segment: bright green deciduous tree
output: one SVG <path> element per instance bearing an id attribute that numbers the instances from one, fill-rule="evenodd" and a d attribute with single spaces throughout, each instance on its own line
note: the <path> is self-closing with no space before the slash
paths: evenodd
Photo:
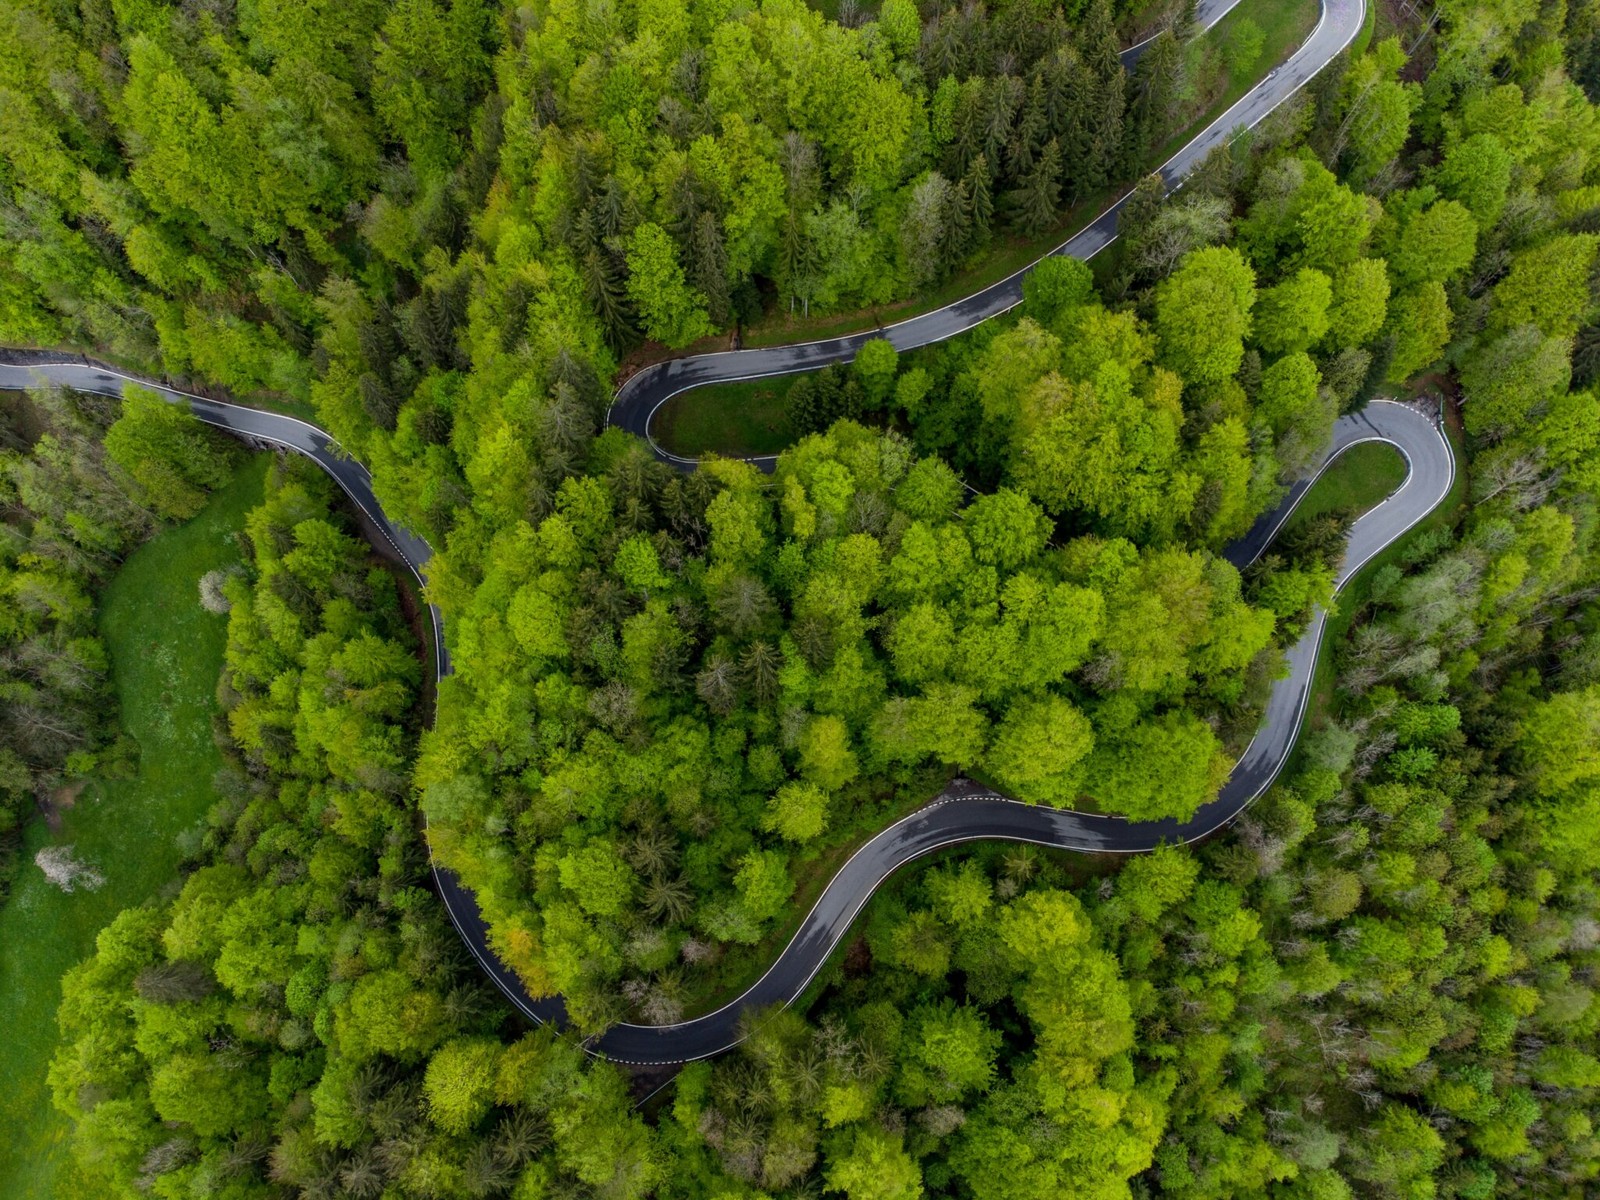
<path id="1" fill-rule="evenodd" d="M 168 518 L 185 519 L 196 514 L 204 504 L 207 492 L 227 480 L 231 468 L 230 455 L 217 442 L 214 435 L 181 406 L 169 403 L 150 390 L 130 385 L 126 390 L 121 414 L 104 435 L 107 454 L 132 477 L 149 505 Z"/>
<path id="2" fill-rule="evenodd" d="M 853 1128 L 830 1154 L 826 1177 L 829 1189 L 843 1193 L 850 1200 L 916 1200 L 923 1195 L 921 1175 L 915 1162 L 904 1150 L 901 1136 L 864 1123 Z"/>
<path id="3" fill-rule="evenodd" d="M 1008 571 L 1033 557 L 1045 546 L 1050 532 L 1050 522 L 1041 509 L 1023 493 L 1007 488 L 1002 488 L 993 494 L 981 497 L 966 510 L 964 525 L 977 560 Z"/>
<path id="4" fill-rule="evenodd" d="M 1600 684 L 1580 691 L 1559 693 L 1533 706 L 1522 718 L 1519 745 L 1528 777 L 1541 795 L 1554 796 L 1600 775 Z"/>
<path id="5" fill-rule="evenodd" d="M 974 1008 L 947 1003 L 912 1012 L 902 1044 L 900 1077 L 897 1085 L 904 1102 L 913 1106 L 956 1102 L 973 1093 L 987 1090 L 995 1076 L 995 1059 L 1001 1043 L 1000 1033 L 990 1027 L 982 1012 Z"/>
<path id="6" fill-rule="evenodd" d="M 1600 245 L 1600 236 L 1589 234 L 1561 235 L 1517 255 L 1507 276 L 1494 288 L 1491 324 L 1496 329 L 1508 329 L 1523 324 L 1531 324 L 1550 337 L 1570 338 L 1595 312 L 1595 303 L 1589 279 Z"/>
<path id="7" fill-rule="evenodd" d="M 1184 848 L 1163 845 L 1149 854 L 1130 860 L 1117 877 L 1116 894 L 1136 917 L 1150 924 L 1155 923 L 1165 911 L 1189 898 L 1200 872 L 1200 862 Z"/>
<path id="8" fill-rule="evenodd" d="M 1543 416 L 1550 401 L 1569 386 L 1571 375 L 1567 342 L 1561 338 L 1545 336 L 1532 324 L 1523 324 L 1476 348 L 1463 364 L 1460 374 L 1464 398 L 1464 419 L 1469 433 L 1501 436 L 1514 432 Z"/>
<path id="9" fill-rule="evenodd" d="M 1388 375 L 1390 382 L 1402 382 L 1437 360 L 1449 341 L 1452 315 L 1445 289 L 1441 283 L 1435 281 L 1398 293 L 1389 304 L 1388 328 L 1396 339 Z"/>
<path id="10" fill-rule="evenodd" d="M 899 356 L 893 345 L 885 338 L 872 338 L 863 345 L 853 361 L 853 370 L 862 387 L 869 410 L 875 411 L 884 408 L 894 391 Z"/>
<path id="11" fill-rule="evenodd" d="M 848 726 L 837 716 L 813 716 L 807 723 L 800 736 L 800 763 L 805 776 L 820 787 L 832 791 L 842 787 L 857 775 L 859 766 L 852 748 Z"/>
<path id="12" fill-rule="evenodd" d="M 1156 292 L 1156 324 L 1163 360 L 1186 382 L 1217 382 L 1236 373 L 1243 358 L 1243 339 L 1251 331 L 1251 315 L 1256 299 L 1255 272 L 1239 251 L 1231 247 L 1210 247 L 1191 253 Z"/>
<path id="13" fill-rule="evenodd" d="M 1035 699 L 1024 699 L 1012 705 L 996 730 L 985 764 L 1001 787 L 1026 800 L 1068 806 L 1077 798 L 1082 777 L 1081 764 L 1093 747 L 1094 737 L 1090 722 L 1066 698 L 1051 696 Z"/>
<path id="14" fill-rule="evenodd" d="M 1476 253 L 1477 224 L 1465 206 L 1453 200 L 1439 200 L 1406 218 L 1389 260 L 1389 267 L 1398 287 L 1404 289 L 1431 282 L 1447 282 L 1470 266 Z"/>
<path id="15" fill-rule="evenodd" d="M 1091 301 L 1094 296 L 1093 275 L 1087 263 L 1069 256 L 1061 255 L 1045 258 L 1033 267 L 1023 279 L 1023 296 L 1027 314 L 1044 326 L 1052 326 L 1057 316 L 1064 311 Z"/>
<path id="16" fill-rule="evenodd" d="M 1332 304 L 1328 313 L 1330 339 L 1341 346 L 1352 347 L 1361 345 L 1373 338 L 1384 326 L 1391 288 L 1386 265 L 1383 260 L 1362 258 L 1345 266 L 1334 275 L 1332 282 Z"/>
<path id="17" fill-rule="evenodd" d="M 1489 133 L 1476 133 L 1457 142 L 1447 149 L 1440 164 L 1430 177 L 1441 194 L 1464 205 L 1482 230 L 1491 230 L 1498 221 L 1505 205 L 1511 181 L 1514 160 L 1498 137 Z"/>
<path id="18" fill-rule="evenodd" d="M 460 1038 L 446 1043 L 435 1052 L 429 1061 L 424 1079 L 424 1093 L 427 1097 L 429 1117 L 442 1129 L 457 1135 L 466 1134 L 487 1114 L 493 1102 L 496 1084 L 496 1071 L 503 1049 L 499 1040 L 490 1038 Z"/>
<path id="19" fill-rule="evenodd" d="M 1282 283 L 1260 292 L 1253 315 L 1255 340 L 1265 352 L 1277 354 L 1306 350 L 1319 341 L 1328 330 L 1330 322 L 1329 307 L 1333 300 L 1333 288 L 1328 276 L 1312 268 L 1302 268 Z"/>
<path id="20" fill-rule="evenodd" d="M 1212 729 L 1186 711 L 1171 711 L 1113 734 L 1103 733 L 1085 765 L 1085 789 L 1107 811 L 1121 813 L 1135 820 L 1174 815 L 1184 821 L 1213 796 L 1225 776 L 1227 765 Z"/>
<path id="21" fill-rule="evenodd" d="M 646 222 L 635 230 L 629 243 L 627 259 L 629 271 L 627 291 L 639 311 L 647 335 L 673 348 L 681 348 L 713 331 L 706 309 L 706 298 L 687 283 L 673 240 L 659 225 Z"/>
<path id="22" fill-rule="evenodd" d="M 783 784 L 772 796 L 763 820 L 763 827 L 789 841 L 801 843 L 817 838 L 826 829 L 828 814 L 828 793 L 811 782 L 795 780 Z"/>

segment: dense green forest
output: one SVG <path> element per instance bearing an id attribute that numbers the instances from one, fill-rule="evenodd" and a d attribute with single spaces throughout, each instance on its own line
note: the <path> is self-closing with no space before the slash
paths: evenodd
<path id="1" fill-rule="evenodd" d="M 842 25 L 793 0 L 504 5 L 420 0 L 384 6 L 0 0 L 8 54 L 0 57 L 0 342 L 79 347 L 152 371 L 303 406 L 370 468 L 384 509 L 434 544 L 428 591 L 444 612 L 456 669 L 423 714 L 419 655 L 398 594 L 307 466 L 282 463 L 249 526 L 250 571 L 215 587 L 228 615 L 226 773 L 204 839 L 167 896 L 123 914 L 64 982 L 54 1099 L 76 1124 L 66 1196 L 474 1198 L 815 1195 L 879 1198 L 1583 1196 L 1600 1172 L 1600 900 L 1591 832 L 1600 816 L 1600 400 L 1600 123 L 1600 8 L 1583 2 L 1379 11 L 1379 36 L 1204 165 L 1172 198 L 1147 179 L 1096 269 L 1056 260 L 1030 275 L 1021 311 L 902 360 L 883 341 L 788 392 L 798 443 L 768 476 L 732 460 L 680 475 L 601 421 L 619 365 L 774 311 L 841 311 L 915 294 L 1144 167 L 1212 86 L 1168 32 L 1127 77 L 1115 50 L 1144 14 L 1107 4 L 884 5 Z M 964 771 L 1028 800 L 1138 816 L 1185 815 L 1212 795 L 1253 730 L 1283 648 L 1330 593 L 1348 511 L 1309 521 L 1243 577 L 1217 554 L 1319 457 L 1334 419 L 1384 390 L 1440 403 L 1466 445 L 1467 494 L 1363 580 L 1294 769 L 1232 829 L 1205 845 L 1112 864 L 999 846 L 963 850 L 894 880 L 799 1012 L 761 1014 L 735 1054 L 689 1068 L 642 1116 L 622 1072 L 514 1019 L 464 952 L 428 887 L 424 841 L 478 893 L 500 955 L 536 993 L 563 992 L 579 1028 L 670 1020 L 717 1003 L 771 960 L 771 938 L 852 843 Z M 93 590 L 156 521 L 191 516 L 233 453 L 148 394 L 115 401 L 39 393 L 0 421 L 0 779 L 9 827 L 62 780 L 125 765 L 93 621 Z"/>

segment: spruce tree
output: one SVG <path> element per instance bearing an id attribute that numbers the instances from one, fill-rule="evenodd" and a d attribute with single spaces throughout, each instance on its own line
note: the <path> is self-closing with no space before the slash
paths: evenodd
<path id="1" fill-rule="evenodd" d="M 983 152 L 996 164 L 1002 163 L 1002 153 L 1011 140 L 1016 116 L 1022 97 L 1022 85 L 1014 76 L 1002 76 L 990 81 L 987 88 L 983 136 Z"/>
<path id="2" fill-rule="evenodd" d="M 1060 118 L 1052 127 L 1052 135 L 1058 139 L 1063 151 L 1067 175 L 1072 181 L 1071 199 L 1076 202 L 1089 174 L 1090 134 L 1090 111 L 1096 90 L 1093 76 L 1074 48 L 1066 46 L 1059 53 L 1058 83 Z"/>
<path id="3" fill-rule="evenodd" d="M 1036 237 L 1048 230 L 1055 222 L 1058 209 L 1060 189 L 1059 179 L 1060 159 L 1059 144 L 1053 139 L 1046 144 L 1037 161 L 1020 188 L 1011 194 L 1018 229 L 1027 237 Z"/>
<path id="4" fill-rule="evenodd" d="M 719 328 L 726 325 L 729 319 L 729 288 L 727 276 L 727 259 L 721 222 L 713 212 L 704 209 L 697 217 L 689 243 L 689 275 L 691 282 L 706 296 L 708 316 Z"/>
<path id="5" fill-rule="evenodd" d="M 1173 34 L 1168 31 L 1158 35 L 1140 59 L 1132 84 L 1133 98 L 1129 109 L 1123 144 L 1122 174 L 1127 175 L 1139 170 L 1164 133 L 1182 62 L 1181 51 Z"/>
<path id="6" fill-rule="evenodd" d="M 1037 72 L 1032 80 L 1008 149 L 1008 173 L 1014 178 L 1020 178 L 1031 169 L 1047 130 L 1045 114 L 1045 90 L 1042 77 Z"/>
<path id="7" fill-rule="evenodd" d="M 970 197 L 972 245 L 976 247 L 986 244 L 992 230 L 994 207 L 988 161 L 986 156 L 979 154 L 962 182 Z"/>
<path id="8" fill-rule="evenodd" d="M 1124 77 L 1119 67 L 1117 74 L 1107 80 L 1093 82 L 1092 102 L 1088 115 L 1088 144 L 1085 157 L 1083 183 L 1091 189 L 1104 186 L 1111 181 L 1122 147 L 1124 119 Z"/>
<path id="9" fill-rule="evenodd" d="M 628 302 L 619 271 L 611 254 L 603 249 L 591 248 L 582 260 L 581 270 L 586 298 L 601 323 L 607 343 L 616 351 L 632 341 L 633 332 Z"/>
<path id="10" fill-rule="evenodd" d="M 1118 39 L 1110 0 L 1093 0 L 1083 24 L 1081 43 L 1083 59 L 1098 79 L 1103 82 L 1114 78 L 1122 73 L 1118 49 Z"/>
<path id="11" fill-rule="evenodd" d="M 1118 236 L 1123 242 L 1122 256 L 1131 264 L 1136 261 L 1154 220 L 1161 209 L 1166 189 L 1160 174 L 1152 173 L 1141 178 L 1116 217 Z"/>
<path id="12" fill-rule="evenodd" d="M 940 245 L 941 268 L 947 274 L 959 266 L 972 246 L 973 234 L 973 207 L 971 193 L 965 181 L 959 181 L 949 189 L 946 199 L 944 219 L 944 236 Z"/>

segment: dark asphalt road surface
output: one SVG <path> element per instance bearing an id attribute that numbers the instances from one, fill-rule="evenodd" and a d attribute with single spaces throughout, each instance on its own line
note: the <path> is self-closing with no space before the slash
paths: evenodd
<path id="1" fill-rule="evenodd" d="M 1216 798 L 1188 822 L 1143 822 L 1025 805 L 960 779 L 923 808 L 880 832 L 858 850 L 831 880 L 793 939 L 756 984 L 720 1010 L 694 1020 L 658 1027 L 621 1024 L 588 1041 L 589 1050 L 623 1063 L 662 1066 L 713 1056 L 737 1044 L 742 1012 L 792 1002 L 805 989 L 882 881 L 905 864 L 938 849 L 973 840 L 1007 840 L 1091 853 L 1134 853 L 1202 838 L 1225 826 L 1269 786 L 1288 757 L 1300 724 L 1326 619 L 1321 612 L 1288 655 L 1289 674 L 1274 686 L 1261 728 Z M 324 431 L 289 416 L 205 398 L 133 378 L 86 359 L 50 352 L 0 351 L 0 388 L 53 386 L 120 395 L 128 382 L 152 388 L 173 403 L 187 404 L 199 419 L 263 446 L 285 447 L 310 457 L 335 479 L 422 582 L 432 551 L 426 543 L 390 521 L 373 494 L 367 469 L 342 453 Z M 885 335 L 901 350 L 945 340 L 1018 304 L 1024 271 L 944 308 L 871 333 L 788 347 L 707 355 L 660 364 L 635 374 L 618 392 L 610 422 L 647 438 L 650 416 L 670 396 L 695 385 L 807 370 L 850 359 L 868 337 Z M 1455 467 L 1448 444 L 1431 417 L 1398 403 L 1376 402 L 1360 414 L 1340 419 L 1324 464 L 1357 442 L 1382 439 L 1399 447 L 1410 465 L 1401 489 L 1354 524 L 1339 583 L 1435 508 L 1450 491 Z M 1280 68 L 1192 141 L 1160 170 L 1169 187 L 1177 186 L 1193 164 L 1243 126 L 1252 126 L 1306 82 L 1354 38 L 1363 18 L 1362 0 L 1325 0 L 1321 22 L 1306 43 Z M 561 997 L 533 998 L 492 952 L 476 901 L 451 872 L 434 865 L 435 879 L 452 920 L 475 958 L 516 1007 L 537 1022 L 564 1019 Z M 1227 553 L 1241 567 L 1258 556 L 1309 485 L 1308 479 Z M 1087 259 L 1114 240 L 1121 201 L 1054 252 Z M 452 673 L 439 612 L 430 606 L 439 676 Z M 1213 0 L 1200 6 L 1200 25 L 1214 24 L 1237 0 Z M 1138 45 L 1123 54 L 1137 59 Z"/>
<path id="2" fill-rule="evenodd" d="M 1260 729 L 1215 799 L 1188 821 L 1141 822 L 1022 804 L 961 779 L 921 809 L 877 834 L 854 854 L 829 883 L 792 941 L 751 989 L 713 1014 L 671 1026 L 617 1025 L 589 1042 L 587 1047 L 616 1061 L 644 1065 L 674 1064 L 714 1055 L 736 1045 L 743 1011 L 790 1003 L 804 990 L 880 883 L 897 869 L 932 851 L 975 839 L 1007 840 L 1091 853 L 1136 853 L 1204 838 L 1226 825 L 1269 786 L 1288 757 L 1300 725 L 1327 616 L 1319 611 L 1308 631 L 1287 655 L 1289 674 L 1274 685 Z M 1362 412 L 1339 420 L 1323 467 L 1351 446 L 1372 440 L 1394 444 L 1407 459 L 1408 473 L 1399 490 L 1354 523 L 1338 582 L 1341 588 L 1359 568 L 1438 506 L 1453 485 L 1455 460 L 1434 418 L 1399 402 L 1376 401 Z M 201 419 L 261 443 L 286 447 L 310 456 L 335 478 L 422 580 L 430 554 L 427 545 L 388 521 L 372 493 L 365 469 L 332 451 L 326 434 L 293 418 L 155 388 L 171 401 L 188 404 Z M 487 931 L 473 897 L 449 871 L 434 866 L 439 891 L 461 936 L 484 970 L 520 1010 L 537 1021 L 563 1020 L 560 997 L 533 998 L 488 947 Z M 0 387 L 21 388 L 48 383 L 119 395 L 128 378 L 93 364 L 56 362 L 0 365 Z M 1226 553 L 1241 568 L 1258 556 L 1311 484 L 1309 478 Z M 440 636 L 439 674 L 451 672 Z M 442 627 L 438 612 L 432 610 L 436 636 Z"/>
<path id="3" fill-rule="evenodd" d="M 653 416 L 665 402 L 684 390 L 709 384 L 797 373 L 852 360 L 865 341 L 884 336 L 901 352 L 949 339 L 1015 307 L 1022 300 L 1022 281 L 1032 266 L 945 307 L 880 328 L 851 335 L 779 347 L 731 351 L 674 359 L 642 368 L 621 385 L 608 415 L 607 422 L 648 440 L 658 457 L 677 466 L 689 468 L 695 460 L 665 452 L 649 435 Z M 1363 0 L 1324 0 L 1319 25 L 1290 58 L 1177 152 L 1159 171 L 1169 190 L 1176 187 L 1200 160 L 1243 128 L 1251 128 L 1305 84 L 1355 38 L 1364 20 Z M 1050 253 L 1088 260 L 1115 241 L 1118 215 L 1128 198 L 1126 194 L 1080 231 Z M 1232 7 L 1218 0 L 1215 20 Z M 753 460 L 770 464 L 771 457 Z"/>

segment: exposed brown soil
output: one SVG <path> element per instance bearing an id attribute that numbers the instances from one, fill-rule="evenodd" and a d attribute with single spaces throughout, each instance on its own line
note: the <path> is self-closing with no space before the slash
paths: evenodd
<path id="1" fill-rule="evenodd" d="M 51 834 L 59 834 L 63 827 L 63 813 L 73 807 L 87 785 L 87 780 L 79 780 L 57 787 L 40 805 L 40 814 Z"/>

